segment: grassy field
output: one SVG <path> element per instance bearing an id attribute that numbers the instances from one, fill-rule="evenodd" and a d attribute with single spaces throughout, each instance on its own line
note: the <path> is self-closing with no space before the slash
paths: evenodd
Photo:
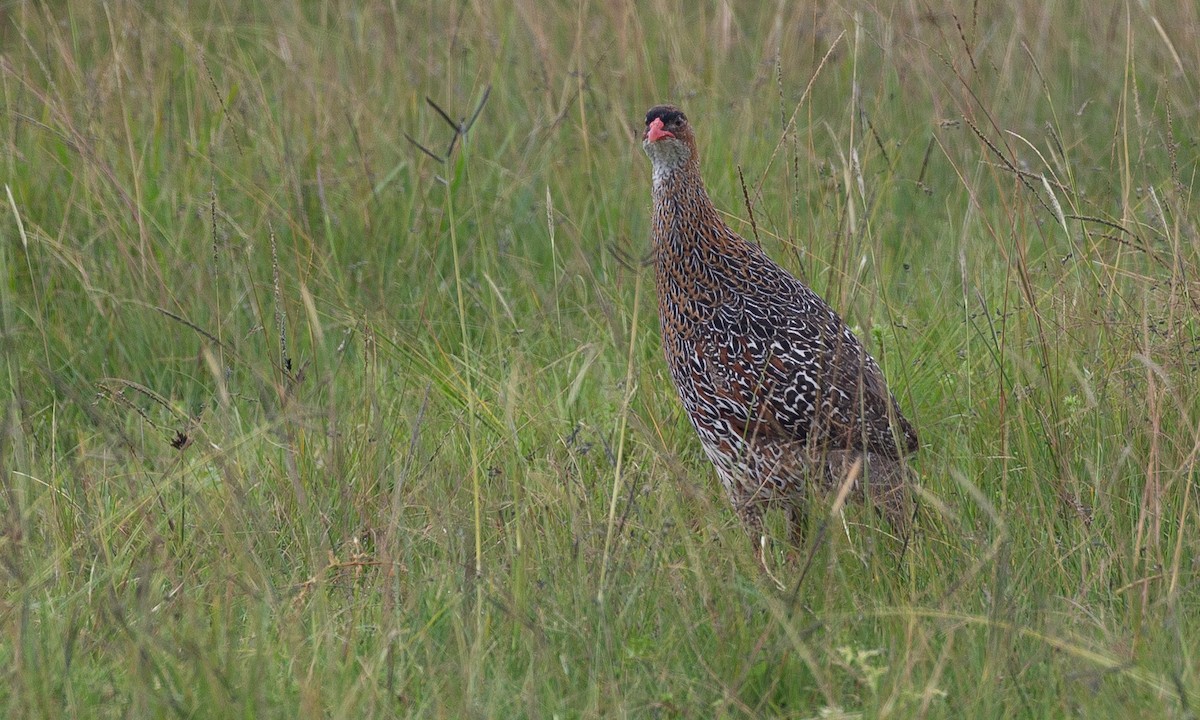
<path id="1" fill-rule="evenodd" d="M 0 207 L 0 715 L 7 717 L 391 717 L 1196 718 L 1200 702 L 1200 373 L 1200 165 L 1200 11 L 1194 3 L 838 3 L 439 1 L 326 2 L 305 3 L 42 3 L 10 2 L 0 9 Z M 870 348 L 919 431 L 920 533 L 902 558 L 873 512 L 816 498 L 806 547 L 772 546 L 782 592 L 763 576 L 671 389 L 659 345 L 649 241 L 649 164 L 639 147 L 644 109 L 665 100 L 682 105 L 697 128 L 708 187 L 730 221 L 839 307 Z"/>

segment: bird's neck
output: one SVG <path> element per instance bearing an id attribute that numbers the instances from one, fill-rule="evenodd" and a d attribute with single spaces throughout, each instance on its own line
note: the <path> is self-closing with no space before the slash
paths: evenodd
<path id="1" fill-rule="evenodd" d="M 669 155 L 653 158 L 652 171 L 653 190 L 656 197 L 663 192 L 669 193 L 691 186 L 698 186 L 699 190 L 707 196 L 697 160 L 693 157 L 677 157 Z"/>
<path id="2" fill-rule="evenodd" d="M 653 232 L 655 248 L 661 259 L 665 255 L 684 255 L 709 245 L 720 244 L 731 234 L 710 199 L 697 166 L 692 162 L 660 172 L 658 166 L 654 170 L 653 201 Z"/>

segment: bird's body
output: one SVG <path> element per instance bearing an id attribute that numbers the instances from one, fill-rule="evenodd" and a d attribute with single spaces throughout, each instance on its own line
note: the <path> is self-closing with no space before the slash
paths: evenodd
<path id="1" fill-rule="evenodd" d="M 653 230 L 657 289 L 663 347 L 674 385 L 736 511 L 754 534 L 760 538 L 763 510 L 772 503 L 786 507 L 796 535 L 800 532 L 807 479 L 816 478 L 829 487 L 865 473 L 870 496 L 900 534 L 907 532 L 910 498 L 901 458 L 917 448 L 917 435 L 888 390 L 879 367 L 834 310 L 802 282 L 771 260 L 760 248 L 737 235 L 722 221 L 703 186 L 693 134 L 683 114 L 669 105 L 649 110 L 644 146 L 653 163 Z"/>

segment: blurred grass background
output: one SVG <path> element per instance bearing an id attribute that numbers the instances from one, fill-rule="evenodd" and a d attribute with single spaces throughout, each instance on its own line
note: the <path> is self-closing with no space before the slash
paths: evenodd
<path id="1" fill-rule="evenodd" d="M 8 3 L 0 9 L 0 87 L 4 216 L 0 223 L 0 711 L 7 717 L 1195 717 L 1200 691 L 1196 460 L 1200 447 L 1197 188 L 1200 11 L 1194 3 L 862 2 L 320 2 Z M 649 169 L 639 144 L 646 107 L 677 102 L 696 125 L 708 187 L 730 222 L 824 294 L 865 339 L 921 435 L 922 532 L 902 559 L 882 540 L 887 528 L 859 506 L 829 519 L 829 498 L 813 502 L 813 527 L 830 522 L 809 548 L 774 547 L 783 594 L 763 577 L 675 398 L 660 354 L 649 253 Z"/>

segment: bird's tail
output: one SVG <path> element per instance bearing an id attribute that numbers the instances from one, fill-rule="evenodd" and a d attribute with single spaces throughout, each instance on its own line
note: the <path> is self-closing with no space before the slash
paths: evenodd
<path id="1" fill-rule="evenodd" d="M 917 508 L 915 496 L 912 490 L 912 473 L 904 459 L 896 459 L 872 452 L 863 453 L 833 452 L 827 458 L 826 467 L 829 481 L 835 487 L 841 484 L 855 462 L 862 458 L 863 464 L 861 475 L 857 482 L 856 495 L 865 495 L 878 513 L 887 520 L 892 529 L 903 543 L 907 544 L 913 526 Z"/>

